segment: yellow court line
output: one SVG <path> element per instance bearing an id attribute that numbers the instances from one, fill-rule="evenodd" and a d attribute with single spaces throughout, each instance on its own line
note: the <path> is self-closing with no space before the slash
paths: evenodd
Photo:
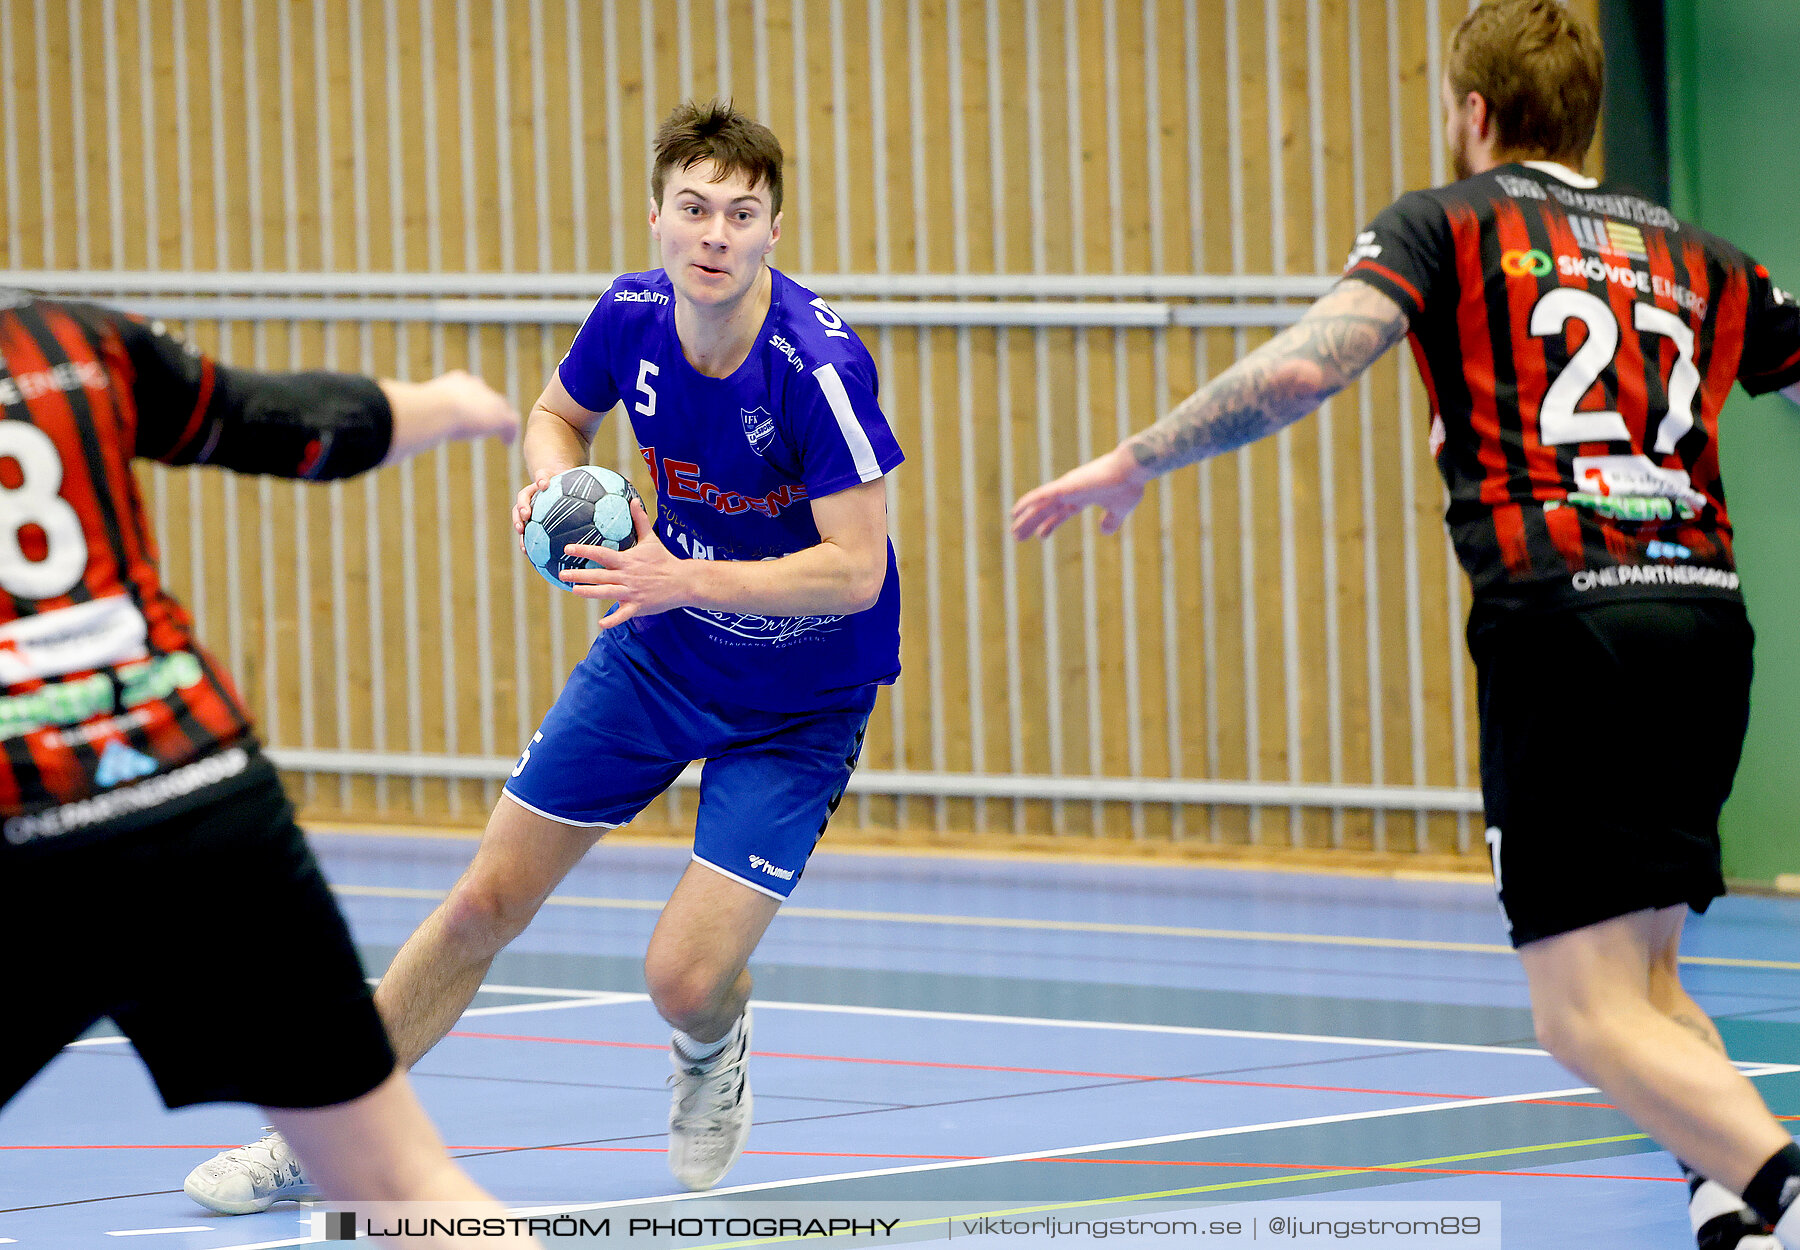
<path id="1" fill-rule="evenodd" d="M 1424 1167 L 1573 1148 L 1647 1140 L 1647 1135 L 1640 1133 L 1502 1149 L 1358 1168 L 1332 1169 L 1251 1180 L 1042 1205 L 901 1222 L 895 1228 L 931 1227 L 948 1219 L 971 1220 L 1006 1217 L 1096 1207 L 1290 1183 Z M 696 1250 L 717 1250 L 816 1239 L 804 1236 L 718 1243 Z M 1248 1161 L 1240 1166 L 1253 1169 L 1260 1165 Z"/>
<path id="2" fill-rule="evenodd" d="M 1503 955 L 1514 954 L 1506 945 L 1344 935 L 1271 932 L 1120 923 L 815 908 L 787 905 L 780 914 L 787 917 L 1052 932 L 1068 932 L 1307 945 Z M 661 911 L 665 903 L 652 900 L 552 895 L 545 901 L 548 905 L 616 910 Z M 1800 962 L 1683 955 L 1682 964 L 1800 972 Z M 434 900 L 444 898 L 444 891 L 401 887 L 339 885 L 332 888 L 344 895 Z"/>

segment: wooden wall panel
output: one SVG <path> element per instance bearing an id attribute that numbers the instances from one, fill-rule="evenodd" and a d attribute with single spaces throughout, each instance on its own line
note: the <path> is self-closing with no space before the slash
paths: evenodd
<path id="1" fill-rule="evenodd" d="M 730 96 L 774 127 L 790 154 L 779 265 L 803 273 L 1332 273 L 1359 226 L 1400 192 L 1444 175 L 1434 87 L 1461 0 L 157 0 L 0 1 L 3 257 L 10 270 L 538 272 L 606 275 L 655 263 L 645 227 L 650 136 L 681 96 Z M 1003 533 L 1005 509 L 1021 490 L 1111 445 L 1269 335 L 1267 329 L 863 327 L 882 374 L 883 401 L 910 457 L 890 494 L 905 597 L 902 684 L 885 694 L 870 729 L 864 768 L 919 773 L 1045 774 L 1463 787 L 1475 785 L 1473 684 L 1459 638 L 1467 591 L 1441 533 L 1442 490 L 1423 444 L 1428 412 L 1408 361 L 1390 358 L 1317 417 L 1271 441 L 1160 481 L 1121 538 L 1101 539 L 1090 516 L 1046 546 L 1014 547 Z M 168 574 L 280 747 L 493 758 L 513 754 L 593 635 L 586 604 L 547 592 L 516 555 L 505 512 L 522 472 L 516 449 L 450 448 L 360 482 L 317 488 L 145 468 Z M 865 795 L 843 809 L 833 835 L 1211 846 L 1480 855 L 1479 821 L 1468 816 L 1020 798 L 955 799 Z M 188 325 L 199 345 L 241 365 L 354 369 L 411 378 L 467 366 L 528 405 L 566 347 L 572 326 L 227 321 Z M 293 780 L 316 818 L 478 823 L 497 795 L 495 781 L 311 774 Z M 622 421 L 602 430 L 595 459 L 642 473 Z M 678 791 L 644 818 L 674 828 L 692 820 L 694 795 Z"/>

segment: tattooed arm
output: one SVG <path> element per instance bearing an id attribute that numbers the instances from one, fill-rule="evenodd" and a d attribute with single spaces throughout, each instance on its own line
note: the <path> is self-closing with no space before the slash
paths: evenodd
<path id="1" fill-rule="evenodd" d="M 1348 278 L 1315 303 L 1300 320 L 1183 401 L 1160 422 L 1126 440 L 1114 450 L 1021 497 L 1011 512 L 1014 538 L 1046 536 L 1090 503 L 1105 508 L 1100 530 L 1107 535 L 1116 531 L 1139 501 L 1148 482 L 1169 471 L 1255 441 L 1303 417 L 1343 389 L 1408 332 L 1407 317 L 1398 304 L 1368 283 Z"/>

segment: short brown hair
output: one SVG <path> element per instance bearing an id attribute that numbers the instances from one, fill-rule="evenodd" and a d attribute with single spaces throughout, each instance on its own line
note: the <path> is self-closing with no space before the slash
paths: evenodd
<path id="1" fill-rule="evenodd" d="M 721 178 L 735 174 L 743 176 L 753 186 L 762 183 L 768 187 L 772 215 L 781 211 L 783 155 L 779 141 L 767 127 L 735 109 L 731 102 L 714 99 L 704 105 L 689 100 L 675 108 L 658 129 L 655 140 L 655 160 L 650 184 L 655 201 L 660 205 L 669 174 L 708 160 L 715 162 Z"/>
<path id="2" fill-rule="evenodd" d="M 1452 36 L 1446 70 L 1450 87 L 1459 99 L 1474 91 L 1487 99 L 1499 147 L 1507 151 L 1539 154 L 1549 158 L 1585 156 L 1598 126 L 1604 73 L 1603 51 L 1596 35 L 1557 0 L 1487 0 L 1461 22 Z"/>

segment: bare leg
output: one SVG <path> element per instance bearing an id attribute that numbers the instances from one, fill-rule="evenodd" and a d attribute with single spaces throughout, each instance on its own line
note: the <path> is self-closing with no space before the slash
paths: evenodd
<path id="1" fill-rule="evenodd" d="M 648 948 L 645 965 L 646 981 L 654 1004 L 664 1019 L 699 1042 L 713 1042 L 723 1037 L 743 1013 L 752 986 L 746 963 L 782 903 L 698 863 L 691 862 L 660 916 Z"/>
<path id="2" fill-rule="evenodd" d="M 1687 913 L 1685 908 L 1672 908 L 1658 913 L 1658 929 L 1653 939 L 1661 948 L 1654 950 L 1650 967 L 1649 990 L 1653 1006 L 1719 1053 L 1726 1054 L 1726 1047 L 1714 1023 L 1704 1010 L 1689 996 L 1681 982 L 1679 967 L 1679 944 Z"/>
<path id="3" fill-rule="evenodd" d="M 397 1071 L 373 1091 L 347 1103 L 321 1109 L 265 1109 L 272 1123 L 281 1131 L 323 1197 L 332 1202 L 368 1204 L 358 1214 L 382 1221 L 385 1203 L 456 1203 L 458 1208 L 441 1214 L 463 1216 L 502 1216 L 504 1210 L 448 1158 L 443 1143 L 414 1096 L 403 1072 Z M 458 1238 L 408 1238 L 404 1244 L 443 1247 L 474 1243 Z M 536 1239 L 521 1237 L 499 1242 L 511 1246 L 537 1246 Z"/>
<path id="4" fill-rule="evenodd" d="M 1653 1138 L 1702 1173 L 1740 1194 L 1762 1164 L 1793 1139 L 1770 1114 L 1755 1088 L 1729 1063 L 1710 1023 L 1686 995 L 1671 989 L 1672 938 L 1678 939 L 1680 918 L 1677 908 L 1640 912 L 1526 945 L 1519 952 L 1528 977 L 1539 1040 L 1560 1062 L 1604 1091 Z"/>
<path id="5" fill-rule="evenodd" d="M 410 1068 L 441 1039 L 471 1002 L 496 955 L 527 926 L 548 895 L 595 843 L 603 830 L 565 825 L 537 815 L 502 795 L 493 813 L 473 860 L 446 898 L 403 945 L 375 991 L 375 999 L 402 1068 Z"/>

